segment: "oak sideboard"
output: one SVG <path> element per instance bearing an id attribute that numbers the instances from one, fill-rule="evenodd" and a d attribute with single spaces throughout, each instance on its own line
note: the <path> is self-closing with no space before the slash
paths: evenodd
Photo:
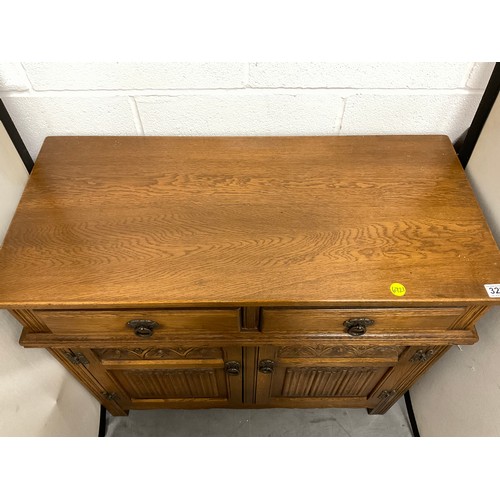
<path id="1" fill-rule="evenodd" d="M 50 137 L 45 140 L 0 253 L 0 307 L 8 309 L 24 326 L 20 341 L 23 347 L 48 349 L 113 415 L 126 415 L 129 409 L 176 408 L 342 407 L 363 408 L 374 414 L 385 413 L 450 346 L 474 344 L 478 339 L 474 324 L 489 307 L 499 303 L 500 255 L 448 136 L 344 136 L 340 137 Z"/>

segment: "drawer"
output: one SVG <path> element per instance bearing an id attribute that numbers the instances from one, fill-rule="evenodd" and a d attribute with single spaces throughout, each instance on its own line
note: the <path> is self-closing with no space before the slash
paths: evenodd
<path id="1" fill-rule="evenodd" d="M 373 322 L 366 325 L 366 332 L 373 333 L 383 333 L 421 331 L 442 331 L 450 328 L 466 311 L 466 307 L 454 307 L 450 308 L 407 308 L 403 309 L 391 308 L 357 309 L 311 309 L 263 308 L 261 321 L 262 333 L 275 333 L 284 332 L 297 333 L 304 332 L 315 333 L 328 332 L 335 333 L 347 331 L 346 321 L 360 319 L 367 319 Z"/>
<path id="2" fill-rule="evenodd" d="M 126 338 L 136 338 L 134 326 L 128 326 L 129 322 L 135 320 L 141 321 L 148 320 L 156 323 L 152 329 L 153 334 L 149 336 L 147 331 L 139 331 L 146 337 L 157 338 L 163 336 L 182 334 L 221 333 L 234 333 L 239 331 L 240 317 L 239 307 L 231 309 L 179 309 L 163 310 L 159 309 L 143 310 L 98 311 L 94 310 L 71 310 L 63 311 L 41 310 L 35 311 L 36 316 L 47 325 L 48 329 L 54 333 L 68 335 L 101 335 L 122 336 Z"/>

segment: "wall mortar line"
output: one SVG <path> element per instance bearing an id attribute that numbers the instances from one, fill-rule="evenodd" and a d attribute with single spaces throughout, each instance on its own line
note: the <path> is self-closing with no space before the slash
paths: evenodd
<path id="1" fill-rule="evenodd" d="M 470 70 L 465 80 L 464 85 L 465 88 L 469 88 L 470 89 L 469 85 L 468 85 L 473 74 L 477 66 L 477 63 L 473 63 L 471 66 Z"/>
<path id="2" fill-rule="evenodd" d="M 35 90 L 32 83 L 30 79 L 27 71 L 24 65 L 25 64 L 21 62 L 19 63 L 24 72 L 24 75 L 28 83 L 29 88 L 27 92 L 25 90 L 24 95 L 31 95 L 35 94 Z"/>
<path id="3" fill-rule="evenodd" d="M 85 97 L 157 97 L 191 95 L 201 94 L 206 95 L 249 95 L 256 94 L 277 95 L 281 94 L 286 95 L 312 95 L 316 93 L 336 95 L 342 97 L 353 95 L 384 95 L 389 96 L 412 95 L 455 95 L 459 96 L 468 95 L 480 95 L 484 94 L 484 89 L 467 88 L 449 89 L 438 89 L 426 88 L 422 89 L 392 88 L 289 88 L 282 87 L 278 88 L 260 88 L 252 87 L 241 88 L 207 89 L 184 88 L 180 89 L 166 89 L 122 90 L 110 89 L 46 90 L 26 91 L 10 90 L 0 91 L 0 96 L 7 97 L 20 97 L 28 95 L 34 97 L 68 97 L 72 96 Z"/>
<path id="4" fill-rule="evenodd" d="M 341 135 L 343 123 L 344 118 L 347 104 L 347 101 L 348 97 L 343 97 L 342 100 L 342 108 L 338 122 L 338 134 Z"/>
<path id="5" fill-rule="evenodd" d="M 244 83 L 243 87 L 246 88 L 251 88 L 250 83 L 250 64 L 252 63 L 247 63 L 245 64 L 244 75 Z"/>
<path id="6" fill-rule="evenodd" d="M 138 134 L 143 136 L 145 135 L 144 128 L 140 115 L 136 100 L 133 96 L 129 96 L 129 103 L 130 103 L 134 121 Z"/>

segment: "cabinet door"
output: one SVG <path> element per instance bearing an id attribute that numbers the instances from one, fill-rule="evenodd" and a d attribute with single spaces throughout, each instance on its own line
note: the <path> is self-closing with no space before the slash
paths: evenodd
<path id="1" fill-rule="evenodd" d="M 229 348 L 201 347 L 194 348 L 174 347 L 154 347 L 149 348 L 110 348 L 72 349 L 67 353 L 79 356 L 84 360 L 84 367 L 96 380 L 102 389 L 103 404 L 113 413 L 112 404 L 106 405 L 106 399 L 124 410 L 156 408 L 203 408 L 241 405 L 242 392 L 241 347 Z"/>
<path id="2" fill-rule="evenodd" d="M 340 345 L 332 346 L 310 345 L 312 346 L 259 347 L 256 398 L 257 405 L 289 407 L 356 407 L 367 408 L 371 406 L 369 402 L 371 396 L 397 363 L 404 348 L 396 346 L 377 347 Z"/>

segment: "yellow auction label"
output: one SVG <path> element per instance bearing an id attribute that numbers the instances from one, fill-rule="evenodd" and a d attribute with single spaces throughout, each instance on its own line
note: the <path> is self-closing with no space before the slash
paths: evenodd
<path id="1" fill-rule="evenodd" d="M 405 286 L 400 283 L 392 283 L 390 286 L 390 290 L 393 295 L 398 296 L 404 296 L 406 292 L 406 290 Z"/>

